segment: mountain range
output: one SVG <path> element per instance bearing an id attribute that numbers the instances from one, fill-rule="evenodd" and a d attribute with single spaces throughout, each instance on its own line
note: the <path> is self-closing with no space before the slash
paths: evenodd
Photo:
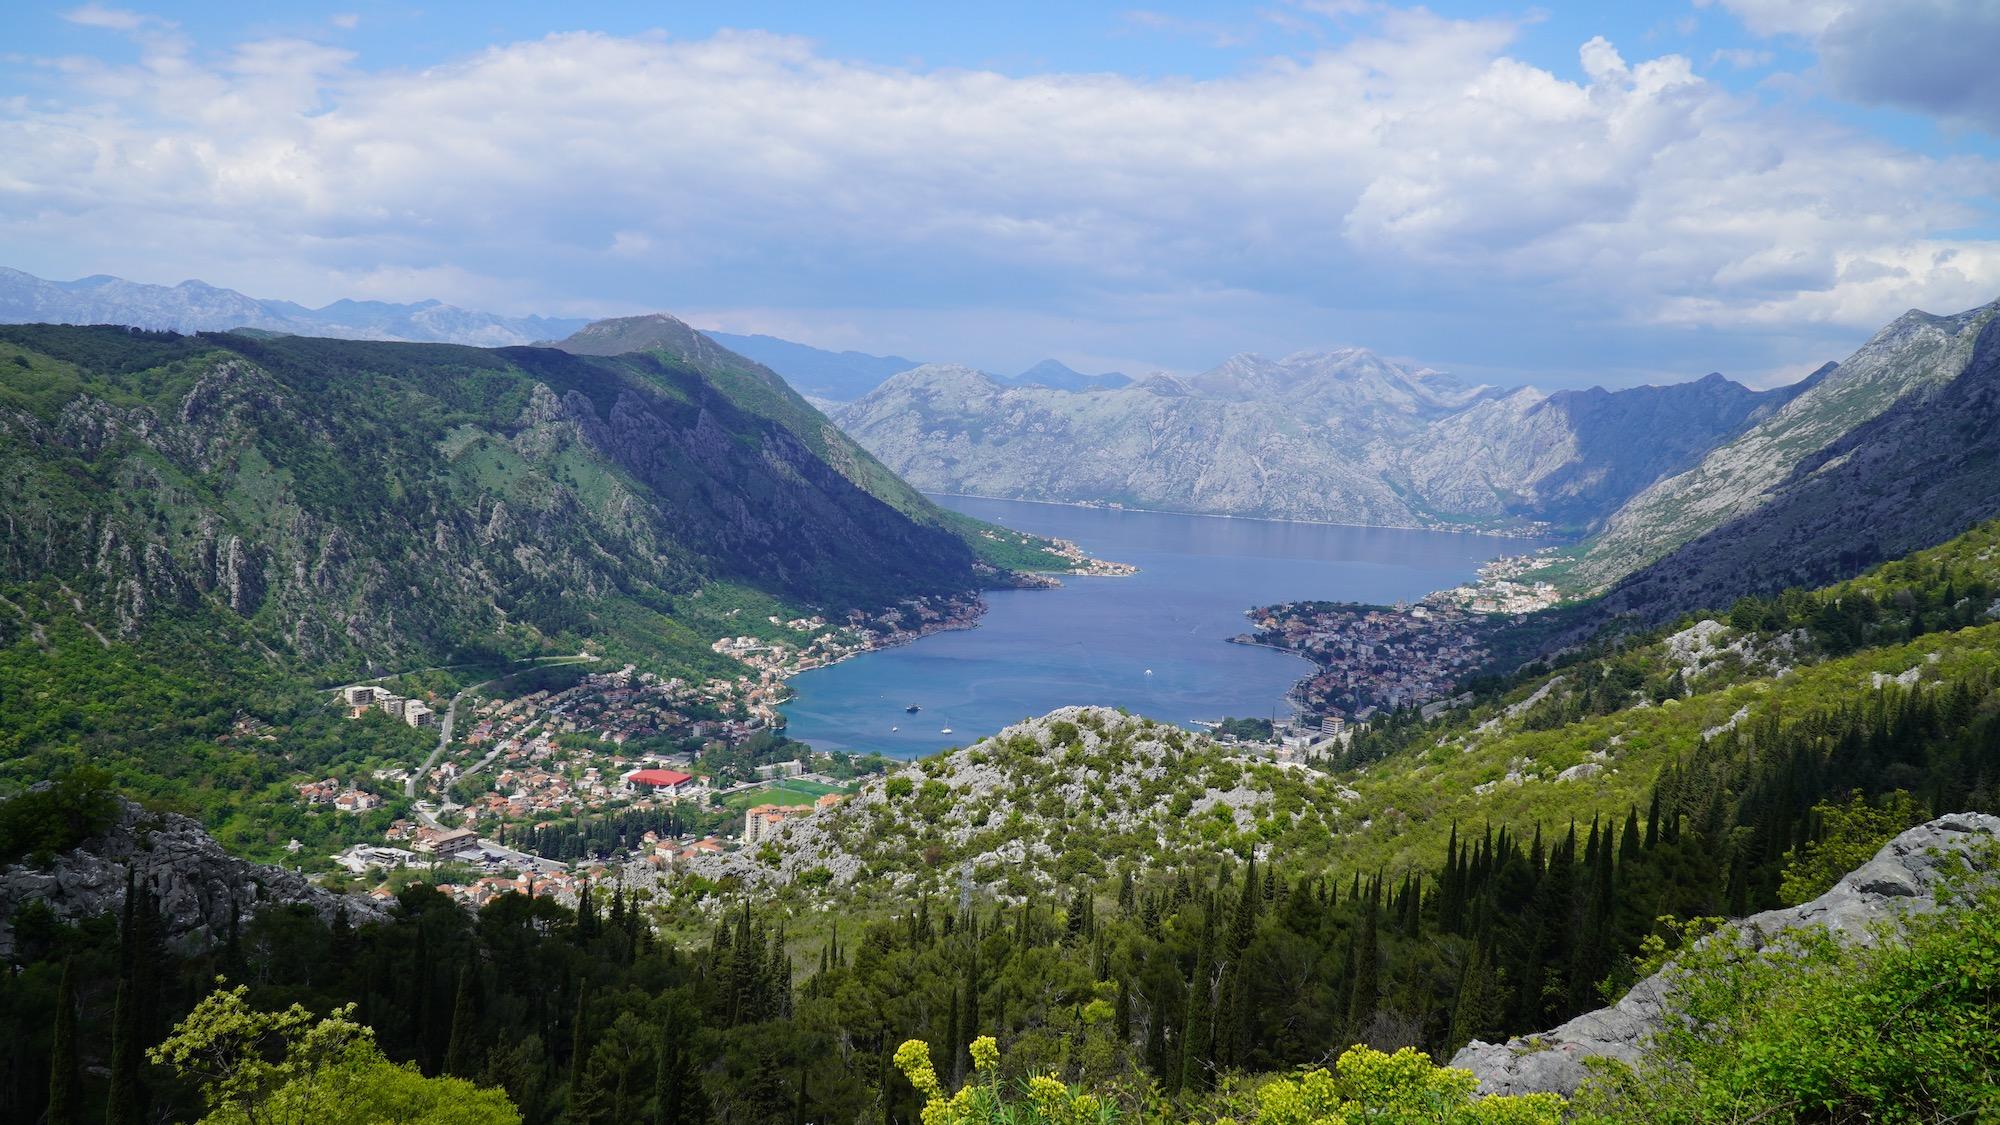
<path id="1" fill-rule="evenodd" d="M 45 280 L 11 268 L 0 267 L 0 323 L 115 324 L 185 333 L 250 328 L 279 333 L 350 339 L 456 343 L 487 347 L 522 345 L 569 334 L 586 325 L 586 320 L 535 316 L 509 317 L 468 310 L 433 300 L 402 304 L 373 301 L 340 300 L 316 309 L 283 300 L 258 299 L 191 279 L 172 286 L 144 284 L 102 274 L 66 282 Z"/>
<path id="2" fill-rule="evenodd" d="M 860 399 L 897 374 L 922 366 L 921 362 L 894 355 L 880 356 L 851 350 L 835 352 L 766 335 L 741 335 L 707 330 L 704 335 L 739 354 L 769 366 L 807 398 L 837 405 Z M 1131 377 L 1117 371 L 1086 375 L 1051 357 L 1040 361 L 1010 379 L 992 375 L 1003 384 L 1073 391 L 1114 388 L 1131 384 Z"/>
<path id="3" fill-rule="evenodd" d="M 1196 512 L 1397 526 L 1510 526 L 1533 522 L 1586 530 L 1657 477 L 1689 468 L 1716 442 L 1786 402 L 1792 390 L 1756 392 L 1717 376 L 1677 386 L 1544 393 L 1467 385 L 1441 372 L 1400 364 L 1359 348 L 1293 354 L 1277 361 L 1246 353 L 1192 377 L 1158 374 L 1125 386 L 1081 393 L 1044 386 L 1011 386 L 965 367 L 930 364 L 896 376 L 833 416 L 855 438 L 920 488 L 1035 500 L 1106 503 Z"/>

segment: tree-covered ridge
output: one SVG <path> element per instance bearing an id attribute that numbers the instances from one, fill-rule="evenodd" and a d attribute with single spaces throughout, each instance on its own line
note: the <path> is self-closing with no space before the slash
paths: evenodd
<path id="1" fill-rule="evenodd" d="M 709 582 L 736 582 L 789 602 L 842 610 L 976 587 L 973 553 L 953 534 L 916 524 L 827 465 L 780 419 L 754 412 L 694 368 L 647 357 L 585 358 L 545 349 L 500 350 L 225 335 L 192 337 L 28 325 L 0 331 L 0 420 L 7 427 L 5 505 L 14 527 L 0 564 L 11 579 L 63 578 L 120 634 L 171 608 L 207 602 L 253 622 L 263 644 L 314 667 L 438 663 L 469 647 L 564 647 L 585 638 L 655 661 L 703 659 L 708 638 L 681 619 L 677 602 Z"/>
<path id="2" fill-rule="evenodd" d="M 185 1116 L 216 1096 L 122 1045 L 166 1042 L 160 1061 L 212 1019 L 176 1020 L 216 1007 L 215 973 L 251 985 L 243 999 L 268 1012 L 296 1003 L 368 1025 L 385 1058 L 503 1091 L 527 1122 L 918 1121 L 924 1104 L 973 1084 L 997 1092 L 1020 1088 L 1043 1103 L 1140 1120 L 1342 1121 L 1366 1105 L 1474 1121 L 1463 1076 L 1438 1073 L 1422 1054 L 1521 1022 L 1517 1011 L 1569 1004 L 1563 985 L 1604 967 L 1607 990 L 1638 971 L 1613 947 L 1605 967 L 1586 958 L 1630 914 L 1671 902 L 1699 910 L 1711 844 L 1698 824 L 1665 813 L 1577 839 L 1484 837 L 1458 850 L 1434 884 L 1339 883 L 1253 862 L 1209 861 L 1023 901 L 908 899 L 895 915 L 836 922 L 779 897 L 736 900 L 691 940 L 667 944 L 649 930 L 643 896 L 604 886 L 577 910 L 515 894 L 470 915 L 424 886 L 404 891 L 382 921 L 361 926 L 305 908 L 270 906 L 230 926 L 211 949 L 190 954 L 160 944 L 159 904 L 138 884 L 123 915 L 65 927 L 28 909 L 17 922 L 16 970 L 0 979 L 0 1024 L 15 1044 L 0 1111 L 32 1121 L 57 1093 L 79 1121 L 115 1104 L 143 1107 L 118 1121 Z M 1788 1074 L 1817 1074 L 1838 1103 L 1877 1115 L 1924 1103 L 1961 1109 L 1992 1083 L 1993 897 L 1974 888 L 1912 932 L 1854 956 L 1818 940 L 1771 972 L 1732 964 L 1725 948 L 1678 952 L 1684 964 L 1716 975 L 1685 995 L 1702 1022 L 1658 1060 L 1673 1083 L 1610 1086 L 1590 1105 L 1599 1120 L 1711 1119 L 1682 1099 L 1784 1098 Z M 249 1095 L 261 1099 L 292 1080 L 252 1068 Z M 911 1040 L 921 1041 L 931 1081 L 910 1082 Z M 1794 1050 L 1783 1058 L 1739 1047 L 1783 1042 Z M 1337 1079 L 1297 1073 L 1342 1058 Z M 1516 975 L 1520 956 L 1537 958 L 1545 973 Z M 1922 1021 L 1881 1020 L 1922 1002 Z M 1950 1086 L 1934 1082 L 1938 1061 L 1952 1062 Z M 1655 960 L 1663 946 L 1642 943 L 1632 951 Z M 1519 1105 L 1545 1120 L 1547 1100 Z"/>

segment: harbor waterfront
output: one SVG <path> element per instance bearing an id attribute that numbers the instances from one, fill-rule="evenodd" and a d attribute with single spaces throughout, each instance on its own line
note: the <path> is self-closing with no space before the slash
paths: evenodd
<path id="1" fill-rule="evenodd" d="M 939 495 L 941 505 L 1022 531 L 1074 540 L 1096 557 L 1137 565 L 1138 574 L 1122 577 L 1065 577 L 1062 589 L 991 591 L 978 628 L 945 632 L 801 673 L 789 681 L 794 696 L 782 706 L 790 735 L 821 749 L 913 757 L 973 741 L 1019 719 L 1071 704 L 1097 702 L 1187 726 L 1228 716 L 1287 716 L 1286 692 L 1314 669 L 1308 661 L 1275 649 L 1225 642 L 1248 628 L 1244 611 L 1256 605 L 1307 598 L 1391 603 L 1462 583 L 1486 560 L 1531 549 L 1534 541 L 1438 531 L 1354 527 L 1084 507 Z"/>

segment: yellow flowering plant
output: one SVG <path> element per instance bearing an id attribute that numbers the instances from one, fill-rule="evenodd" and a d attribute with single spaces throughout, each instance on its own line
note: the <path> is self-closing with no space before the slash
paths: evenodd
<path id="1" fill-rule="evenodd" d="M 973 1080 L 952 1094 L 946 1095 L 931 1059 L 927 1043 L 912 1039 L 901 1045 L 892 1057 L 895 1064 L 926 1100 L 921 1119 L 924 1125 L 1111 1125 L 1119 1119 L 1116 1106 L 1100 1096 L 1071 1087 L 1053 1076 L 1034 1076 L 1022 1084 L 1018 1100 L 1007 1099 L 999 1075 L 999 1050 L 994 1037 L 980 1036 L 969 1046 L 975 1069 Z"/>

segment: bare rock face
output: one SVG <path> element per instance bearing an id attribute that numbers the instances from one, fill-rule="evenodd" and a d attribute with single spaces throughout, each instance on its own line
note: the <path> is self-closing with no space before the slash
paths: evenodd
<path id="1" fill-rule="evenodd" d="M 1884 846 L 1871 861 L 1847 875 L 1827 893 L 1801 906 L 1758 913 L 1736 923 L 1755 943 L 1784 929 L 1822 925 L 1854 941 L 1871 942 L 1875 922 L 1927 911 L 1935 906 L 1935 892 L 1950 855 L 1967 853 L 1976 842 L 2000 839 L 2000 816 L 1968 813 L 1944 816 L 1904 832 Z M 1479 1078 L 1479 1093 L 1491 1096 L 1550 1091 L 1567 1096 L 1574 1093 L 1586 1077 L 1584 1059 L 1602 1057 L 1638 1064 L 1648 1038 L 1662 1024 L 1671 989 L 1671 966 L 1637 984 L 1617 1004 L 1581 1015 L 1549 1031 L 1495 1045 L 1475 1040 L 1453 1056 L 1450 1066 L 1471 1071 Z"/>
<path id="2" fill-rule="evenodd" d="M 121 800 L 119 818 L 110 828 L 76 848 L 58 855 L 45 867 L 14 863 L 0 869 L 0 959 L 13 955 L 15 912 L 32 900 L 46 903 L 59 921 L 74 922 L 122 909 L 128 871 L 137 883 L 150 886 L 160 908 L 166 942 L 177 951 L 190 952 L 209 947 L 227 933 L 233 912 L 245 923 L 260 910 L 273 905 L 305 903 L 329 923 L 342 907 L 354 925 L 383 918 L 382 909 L 370 899 L 334 894 L 283 868 L 251 863 L 229 855 L 197 822 L 177 814 L 152 812 L 131 801 Z"/>

